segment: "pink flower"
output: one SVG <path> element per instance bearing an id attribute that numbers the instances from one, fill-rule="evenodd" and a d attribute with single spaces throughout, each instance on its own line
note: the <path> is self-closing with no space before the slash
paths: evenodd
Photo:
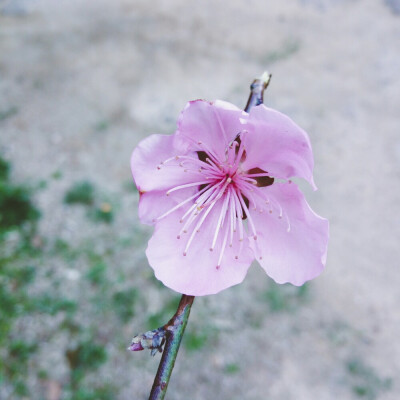
<path id="1" fill-rule="evenodd" d="M 243 281 L 252 260 L 256 259 L 269 276 L 279 283 L 289 282 L 298 286 L 320 274 L 326 262 L 328 234 L 328 221 L 313 212 L 295 183 L 290 182 L 291 177 L 305 178 L 315 189 L 312 175 L 313 157 L 310 142 L 306 133 L 285 115 L 262 105 L 252 108 L 249 114 L 228 103 L 221 101 L 209 102 L 199 100 L 188 103 L 179 118 L 175 135 L 152 135 L 142 141 L 133 152 L 131 162 L 133 177 L 140 192 L 139 215 L 141 222 L 156 226 L 146 252 L 150 264 L 159 280 L 175 291 L 194 296 L 213 294 Z"/>

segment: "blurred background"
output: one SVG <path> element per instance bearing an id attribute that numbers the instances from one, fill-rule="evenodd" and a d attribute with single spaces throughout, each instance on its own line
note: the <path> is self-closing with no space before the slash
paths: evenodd
<path id="1" fill-rule="evenodd" d="M 223 99 L 244 108 L 252 80 L 266 69 L 274 74 L 264 102 L 290 116 L 309 133 L 314 148 L 316 192 L 303 185 L 307 198 L 315 212 L 330 219 L 331 233 L 326 272 L 302 288 L 276 284 L 255 264 L 243 284 L 216 295 L 196 299 L 168 391 L 167 399 L 327 400 L 336 399 L 398 400 L 400 396 L 400 270 L 399 266 L 400 142 L 400 0 L 185 1 L 95 0 L 0 0 L 0 399 L 80 400 L 147 399 L 161 355 L 151 358 L 148 352 L 130 353 L 126 350 L 133 335 L 161 326 L 174 313 L 180 296 L 156 281 L 143 253 L 152 229 L 139 224 L 137 216 L 138 194 L 131 180 L 129 160 L 133 147 L 150 133 L 174 133 L 177 115 L 189 99 Z"/>

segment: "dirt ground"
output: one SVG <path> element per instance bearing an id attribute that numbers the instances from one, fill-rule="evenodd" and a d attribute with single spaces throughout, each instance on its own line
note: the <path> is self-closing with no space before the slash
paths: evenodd
<path id="1" fill-rule="evenodd" d="M 129 325 L 121 327 L 122 343 L 128 345 L 132 336 L 142 330 L 146 315 L 161 309 L 167 292 L 153 282 L 143 254 L 150 231 L 139 227 L 137 217 L 137 194 L 124 190 L 130 179 L 129 157 L 136 144 L 150 133 L 173 133 L 178 114 L 188 100 L 199 98 L 226 100 L 244 107 L 250 82 L 266 69 L 274 74 L 264 102 L 287 114 L 308 132 L 314 149 L 316 193 L 303 184 L 308 200 L 315 211 L 330 220 L 330 239 L 326 271 L 308 286 L 306 296 L 289 288 L 276 292 L 270 279 L 254 264 L 244 283 L 214 296 L 196 299 L 188 330 L 207 325 L 203 346 L 182 347 L 167 394 L 168 399 L 327 400 L 373 399 L 392 400 L 400 399 L 400 275 L 399 260 L 400 216 L 400 78 L 400 1 L 390 0 L 187 1 L 181 0 L 148 1 L 130 0 L 105 1 L 53 0 L 4 1 L 0 2 L 0 111 L 8 117 L 0 120 L 0 152 L 13 163 L 13 178 L 26 182 L 48 181 L 51 175 L 60 170 L 63 176 L 34 197 L 43 214 L 39 227 L 41 237 L 58 237 L 75 245 L 92 236 L 113 247 L 114 240 L 139 229 L 141 238 L 113 258 L 128 277 L 124 284 L 137 285 L 144 305 Z M 145 352 L 128 354 L 123 346 L 113 346 L 113 335 L 106 337 L 110 360 L 94 373 L 88 383 L 108 382 L 118 387 L 117 399 L 146 399 L 159 361 Z M 82 210 L 62 204 L 64 193 L 74 182 L 87 179 L 118 200 L 118 212 L 112 225 L 88 223 Z M 56 350 L 69 345 L 60 333 L 36 358 L 49 372 L 42 393 L 34 371 L 28 372 L 32 399 L 67 399 L 64 388 L 67 377 L 65 361 Z M 65 280 L 65 287 L 72 291 L 80 277 L 79 264 L 69 269 L 61 262 L 52 266 Z M 42 285 L 50 285 L 45 274 Z"/>

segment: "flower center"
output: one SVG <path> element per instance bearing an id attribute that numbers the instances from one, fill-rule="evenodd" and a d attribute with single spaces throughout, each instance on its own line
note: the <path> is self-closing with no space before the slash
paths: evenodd
<path id="1" fill-rule="evenodd" d="M 242 251 L 245 232 L 253 242 L 257 258 L 263 259 L 257 243 L 257 231 L 252 217 L 249 208 L 262 213 L 266 211 L 272 214 L 274 210 L 279 210 L 279 218 L 283 217 L 283 211 L 278 202 L 269 199 L 260 188 L 274 184 L 274 178 L 270 177 L 267 172 L 259 168 L 254 168 L 248 171 L 242 171 L 241 164 L 246 157 L 246 152 L 239 136 L 226 148 L 224 160 L 220 160 L 213 151 L 203 146 L 204 150 L 198 151 L 197 156 L 176 156 L 162 162 L 157 168 L 161 168 L 173 160 L 179 161 L 179 167 L 193 176 L 192 182 L 174 187 L 167 191 L 165 195 L 170 195 L 176 191 L 196 187 L 196 192 L 156 219 L 154 222 L 162 219 L 177 210 L 185 208 L 186 210 L 180 217 L 181 228 L 177 235 L 177 239 L 186 239 L 186 244 L 182 256 L 186 256 L 193 241 L 211 213 L 217 222 L 210 234 L 210 251 L 219 250 L 219 255 L 216 268 L 219 269 L 227 246 L 232 247 L 236 250 L 234 258 L 238 260 Z"/>

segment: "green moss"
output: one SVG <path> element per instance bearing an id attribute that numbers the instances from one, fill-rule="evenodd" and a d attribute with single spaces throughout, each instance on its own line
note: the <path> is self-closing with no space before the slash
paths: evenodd
<path id="1" fill-rule="evenodd" d="M 18 113 L 18 107 L 14 106 L 12 106 L 7 109 L 3 110 L 0 110 L 0 122 L 8 118 L 13 116 Z"/>
<path id="2" fill-rule="evenodd" d="M 95 198 L 95 188 L 90 182 L 86 181 L 80 181 L 82 182 L 75 183 L 66 193 L 63 201 L 67 204 L 74 204 L 93 205 Z"/>
<path id="3" fill-rule="evenodd" d="M 66 350 L 65 355 L 69 364 L 71 384 L 72 388 L 76 390 L 87 372 L 90 370 L 97 370 L 107 359 L 107 352 L 103 346 L 93 342 L 93 340 L 85 340 L 78 344 L 76 347 Z"/>
<path id="4" fill-rule="evenodd" d="M 186 332 L 186 334 L 184 338 L 184 347 L 188 350 L 192 351 L 201 349 L 205 346 L 208 340 L 208 337 L 206 332 L 202 331 L 195 331 L 193 332 Z"/>
<path id="5" fill-rule="evenodd" d="M 22 228 L 24 224 L 29 222 L 32 223 L 36 222 L 40 215 L 39 211 L 37 209 L 33 204 L 31 197 L 31 190 L 24 186 L 10 184 L 4 181 L 0 181 L 0 234 L 11 229 Z"/>
<path id="6" fill-rule="evenodd" d="M 152 330 L 164 325 L 175 313 L 177 309 L 180 299 L 180 298 L 175 296 L 165 302 L 165 306 L 158 312 L 150 315 L 147 320 L 147 330 Z"/>
<path id="7" fill-rule="evenodd" d="M 108 224 L 112 222 L 114 218 L 114 214 L 113 209 L 110 203 L 105 202 L 98 206 L 90 210 L 88 216 L 89 214 L 90 219 L 94 221 L 95 222 L 101 222 L 108 223 Z"/>
<path id="8" fill-rule="evenodd" d="M 240 366 L 238 364 L 234 363 L 230 363 L 230 364 L 225 365 L 224 370 L 225 373 L 230 375 L 237 374 L 239 371 L 240 373 Z"/>
<path id="9" fill-rule="evenodd" d="M 108 120 L 99 120 L 94 126 L 95 131 L 100 132 L 102 132 L 108 130 L 110 126 L 110 124 Z"/>
<path id="10" fill-rule="evenodd" d="M 296 287 L 290 284 L 280 285 L 273 283 L 271 283 L 266 291 L 262 295 L 263 299 L 268 303 L 269 307 L 272 312 L 291 311 L 295 310 L 297 306 L 303 303 L 307 300 L 309 292 L 309 288 L 307 284 L 300 287 Z"/>
<path id="11" fill-rule="evenodd" d="M 85 276 L 86 278 L 91 284 L 96 285 L 102 285 L 106 283 L 107 281 L 106 277 L 107 265 L 102 261 L 98 261 L 93 264 L 88 271 Z"/>
<path id="12" fill-rule="evenodd" d="M 63 176 L 62 171 L 58 170 L 54 171 L 51 175 L 51 178 L 55 180 L 58 180 L 62 178 Z"/>
<path id="13" fill-rule="evenodd" d="M 82 385 L 71 395 L 70 400 L 113 400 L 116 398 L 117 392 L 116 388 L 111 385 L 104 385 L 98 388 L 92 389 L 94 388 L 88 388 Z"/>
<path id="14" fill-rule="evenodd" d="M 390 389 L 392 382 L 391 378 L 385 378 L 379 377 L 375 371 L 361 360 L 357 358 L 353 358 L 346 363 L 346 368 L 350 375 L 350 379 L 352 391 L 358 396 L 370 400 L 375 400 L 379 395 L 382 392 Z"/>
<path id="15" fill-rule="evenodd" d="M 0 156 L 0 181 L 8 181 L 9 177 L 10 167 L 10 163 Z"/>
<path id="16" fill-rule="evenodd" d="M 135 312 L 135 304 L 138 297 L 138 291 L 134 288 L 129 288 L 129 289 L 116 292 L 112 295 L 112 306 L 114 310 L 122 322 L 126 323 L 134 316 Z"/>
<path id="17" fill-rule="evenodd" d="M 37 297 L 31 299 L 30 306 L 32 311 L 39 313 L 53 315 L 63 311 L 69 314 L 73 314 L 77 310 L 77 306 L 76 302 L 68 299 L 60 298 L 55 297 L 48 294 L 44 294 Z"/>

